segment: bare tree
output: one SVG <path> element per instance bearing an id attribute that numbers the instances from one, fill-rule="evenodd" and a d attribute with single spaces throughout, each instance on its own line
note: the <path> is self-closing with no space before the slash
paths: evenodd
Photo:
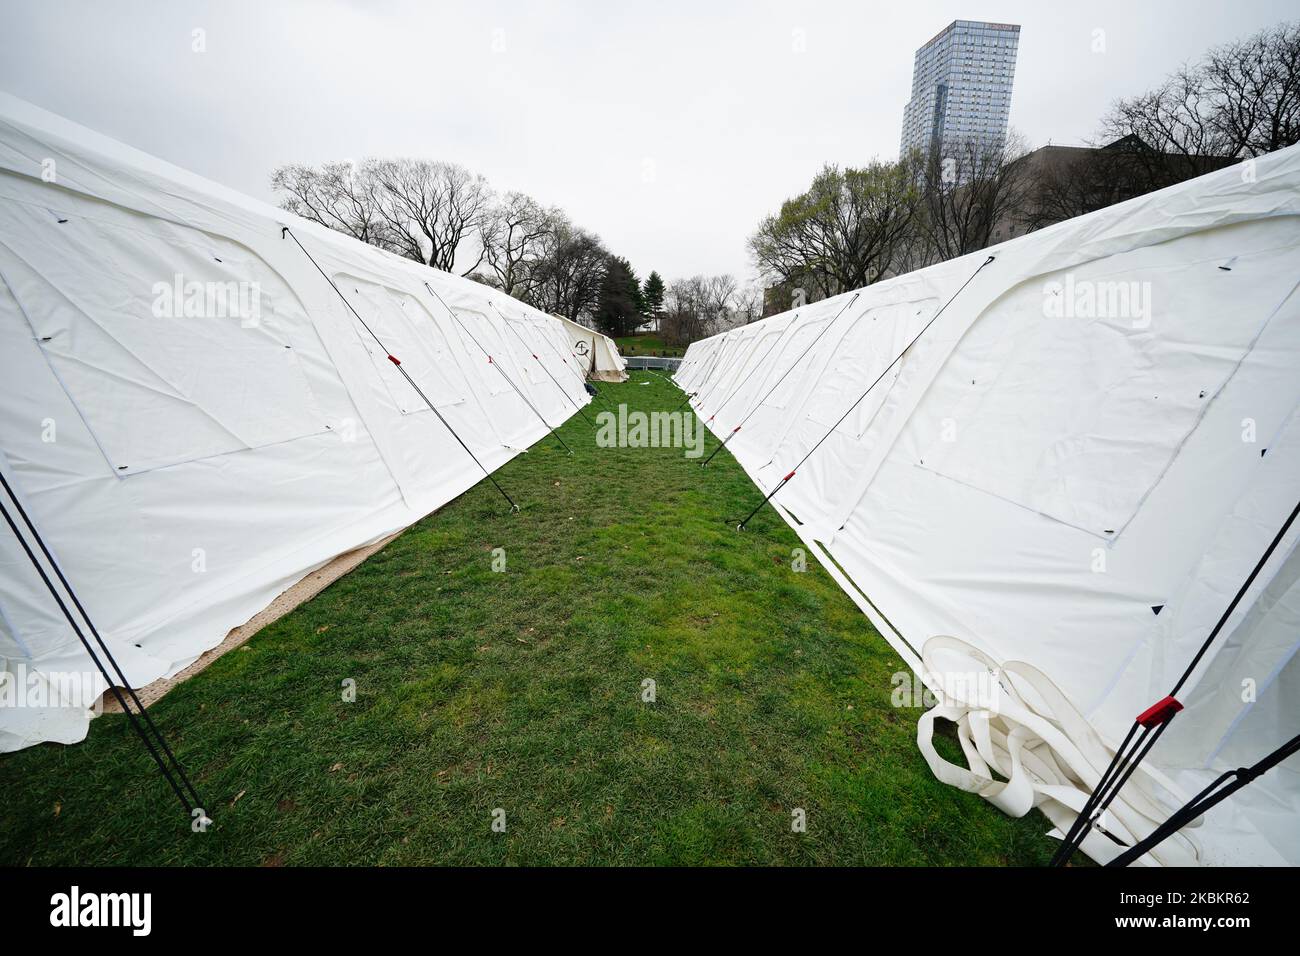
<path id="1" fill-rule="evenodd" d="M 719 328 L 728 324 L 734 304 L 735 297 L 741 286 L 732 274 L 722 274 L 705 278 L 703 286 L 704 299 L 703 306 L 707 315 L 711 316 L 714 328 Z"/>
<path id="2" fill-rule="evenodd" d="M 733 308 L 738 324 L 749 324 L 762 317 L 763 303 L 763 289 L 760 283 L 751 280 L 737 289 L 733 299 L 734 304 Z"/>
<path id="3" fill-rule="evenodd" d="M 548 245 L 547 241 L 565 221 L 558 209 L 543 207 L 528 195 L 511 191 L 491 206 L 481 228 L 482 243 L 486 260 L 492 271 L 496 286 L 508 294 L 526 299 L 537 277 L 537 272 Z"/>
<path id="4" fill-rule="evenodd" d="M 456 271 L 458 251 L 466 240 L 474 237 L 488 209 L 491 193 L 485 180 L 457 164 L 413 159 L 384 159 L 371 161 L 368 166 L 384 199 L 379 208 L 388 230 L 388 238 L 404 256 L 448 272 Z M 483 262 L 483 243 L 479 241 L 477 259 L 460 273 L 467 276 Z"/>
<path id="5" fill-rule="evenodd" d="M 1235 148 L 1234 155 L 1259 155 L 1300 142 L 1300 21 L 1278 25 L 1247 38 L 1216 47 L 1207 54 L 1200 72 L 1201 81 L 1215 106 L 1214 122 L 1218 132 Z"/>
<path id="6" fill-rule="evenodd" d="M 271 182 L 273 188 L 285 194 L 280 206 L 288 211 L 370 244 L 386 246 L 385 223 L 380 211 L 381 198 L 377 193 L 373 176 L 349 162 L 327 162 L 318 167 L 295 164 L 281 166 L 274 171 Z"/>
<path id="7" fill-rule="evenodd" d="M 582 318 L 590 319 L 595 311 L 608 254 L 597 237 L 562 220 L 554 230 L 542 237 L 540 255 L 525 300 L 538 309 L 567 317 L 576 321 Z"/>
<path id="8" fill-rule="evenodd" d="M 1026 178 L 1032 185 L 1029 196 L 1011 221 L 1025 231 L 1031 231 L 1112 205 L 1149 191 L 1150 177 L 1146 161 L 1121 143 L 1114 148 L 1091 149 L 1062 147 L 1052 157 L 1033 155 L 1024 161 Z"/>
<path id="9" fill-rule="evenodd" d="M 1205 71 L 1200 67 L 1184 66 L 1152 91 L 1130 98 L 1117 100 L 1103 119 L 1100 132 L 1103 139 L 1112 141 L 1108 149 L 1128 156 L 1130 174 L 1141 180 L 1137 191 L 1145 193 L 1201 175 L 1221 166 L 1221 159 L 1237 155 L 1240 146 L 1224 128 L 1216 99 L 1207 82 Z"/>
<path id="10" fill-rule="evenodd" d="M 673 280 L 667 286 L 663 313 L 661 317 L 661 333 L 668 344 L 683 345 L 711 334 L 707 317 L 707 281 L 702 275 L 686 279 Z"/>
<path id="11" fill-rule="evenodd" d="M 1144 193 L 1213 171 L 1236 158 L 1262 154 L 1300 142 L 1300 22 L 1290 22 L 1211 49 L 1198 63 L 1183 66 L 1152 91 L 1115 102 L 1101 122 L 1100 137 L 1113 142 L 1106 149 L 1125 158 L 1121 161 L 1112 156 L 1106 161 L 1122 164 L 1121 172 L 1136 183 L 1133 193 Z"/>
<path id="12" fill-rule="evenodd" d="M 562 212 L 515 191 L 497 199 L 483 178 L 456 164 L 401 158 L 369 159 L 354 168 L 351 163 L 327 163 L 318 168 L 290 164 L 276 169 L 271 184 L 282 193 L 281 207 L 340 232 L 443 271 L 460 270 L 460 274 L 498 288 L 538 308 L 577 319 L 593 316 L 609 254 L 598 237 L 571 224 Z M 476 271 L 486 263 L 487 273 Z"/>
<path id="13" fill-rule="evenodd" d="M 685 345 L 736 324 L 744 324 L 759 316 L 762 295 L 751 286 L 746 290 L 730 273 L 712 276 L 699 275 L 670 282 L 667 287 L 660 323 L 660 332 L 668 344 Z"/>
<path id="14" fill-rule="evenodd" d="M 916 220 L 919 232 L 924 239 L 930 261 L 943 261 L 983 249 L 992 244 L 995 227 L 1002 220 L 1021 217 L 1030 185 L 1026 169 L 1019 161 L 1027 152 L 1020 136 L 1012 134 L 1001 143 L 991 143 L 972 138 L 947 145 L 945 155 L 936 150 L 918 162 L 917 172 L 922 194 L 922 213 Z"/>

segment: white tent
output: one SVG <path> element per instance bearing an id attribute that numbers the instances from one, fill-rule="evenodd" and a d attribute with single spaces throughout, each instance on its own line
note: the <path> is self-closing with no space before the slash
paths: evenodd
<path id="1" fill-rule="evenodd" d="M 589 378 L 600 381 L 620 382 L 627 381 L 626 362 L 619 352 L 616 343 L 610 337 L 561 316 L 557 316 L 566 332 L 571 353 L 584 369 Z"/>
<path id="2" fill-rule="evenodd" d="M 138 686 L 174 674 L 297 581 L 335 556 L 404 528 L 485 478 L 471 453 L 491 472 L 547 433 L 574 413 L 588 398 L 561 322 L 488 288 L 379 251 L 214 184 L 6 96 L 0 107 L 0 468 L 132 683 Z M 0 752 L 44 741 L 76 742 L 87 734 L 88 709 L 106 688 L 10 530 L 0 524 L 0 693 L 23 697 L 27 706 L 0 706 Z M 420 397 L 403 372 L 426 394 L 436 413 Z"/>
<path id="3" fill-rule="evenodd" d="M 1134 717 L 1167 694 L 1263 554 L 1271 555 L 1178 696 L 1187 709 L 1177 716 L 1102 825 L 1122 843 L 1137 839 L 1223 771 L 1253 764 L 1300 731 L 1300 562 L 1296 523 L 1268 550 L 1300 494 L 1300 149 L 1294 147 L 986 249 L 692 344 L 676 379 L 758 486 L 753 505 L 795 471 L 771 502 L 901 656 L 938 694 L 939 706 L 923 718 L 917 739 L 937 776 L 1021 815 L 1037 804 L 1059 828 L 1068 827 Z M 1143 858 L 1145 863 L 1300 863 L 1300 760 L 1291 758 L 1208 813 L 1202 822 Z M 943 760 L 931 740 L 935 716 L 956 720 L 966 766 Z M 1117 843 L 1094 831 L 1083 849 L 1101 861 L 1116 855 Z M 994 693 L 978 696 L 952 679 L 984 677 Z"/>

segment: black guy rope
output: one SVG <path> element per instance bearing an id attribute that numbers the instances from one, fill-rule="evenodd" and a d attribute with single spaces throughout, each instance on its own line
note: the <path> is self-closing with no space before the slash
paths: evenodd
<path id="1" fill-rule="evenodd" d="M 162 775 L 185 809 L 187 816 L 194 819 L 196 809 L 206 819 L 200 797 L 165 738 L 143 705 L 90 617 L 7 479 L 0 472 L 0 483 L 29 533 L 75 607 L 105 658 L 111 665 L 116 678 L 110 673 L 22 533 L 4 501 L 0 501 L 0 512 L 34 568 L 121 707 L 133 729 L 140 738 Z M 135 711 L 128 705 L 128 698 L 135 706 Z"/>
<path id="2" fill-rule="evenodd" d="M 706 402 L 720 385 L 723 379 L 732 372 L 737 365 L 743 364 L 743 358 L 747 357 L 748 353 L 739 342 L 735 348 L 730 350 L 724 362 L 720 361 L 710 373 L 710 378 L 715 379 L 698 390 L 699 402 L 693 406 L 696 413 L 701 416 Z"/>
<path id="3" fill-rule="evenodd" d="M 574 406 L 583 418 L 594 430 L 595 426 L 585 414 L 582 409 L 560 384 L 539 357 L 516 330 L 511 326 L 510 321 L 503 316 L 493 303 L 493 308 L 502 319 L 503 323 L 519 340 L 526 350 L 538 364 L 565 398 Z"/>
<path id="4" fill-rule="evenodd" d="M 588 394 L 592 395 L 595 400 L 599 400 L 607 409 L 610 408 L 609 404 L 594 386 L 589 387 L 585 374 L 581 371 L 569 363 L 557 347 L 544 335 L 539 335 L 542 339 L 551 349 L 561 361 L 565 369 L 575 375 L 579 384 Z M 509 325 L 508 321 L 502 312 L 494 303 L 490 302 L 491 307 L 495 310 L 500 318 Z M 576 363 L 577 357 L 572 351 L 571 353 Z M 538 356 L 532 356 L 539 361 Z"/>
<path id="5" fill-rule="evenodd" d="M 385 353 L 388 359 L 476 464 L 496 489 L 509 504 L 512 513 L 519 512 L 519 507 L 451 426 L 447 420 L 402 366 L 400 360 L 392 354 L 388 348 L 365 321 L 330 277 L 305 248 L 288 226 L 282 226 L 282 238 L 286 235 L 290 237 L 317 269 L 360 323 Z"/>
<path id="6" fill-rule="evenodd" d="M 1049 865 L 1056 867 L 1064 865 L 1088 834 L 1183 706 L 1176 697 L 1275 551 L 1300 513 L 1298 501 L 1191 660 L 1169 694 L 1138 716 L 1082 809 L 1076 817 Z"/>
<path id="7" fill-rule="evenodd" d="M 916 343 L 961 293 L 987 265 L 995 261 L 995 256 L 989 255 L 984 261 L 937 311 L 926 323 L 912 340 L 897 354 L 880 374 L 843 414 L 808 451 L 795 466 L 737 526 L 737 530 L 743 530 L 748 521 L 784 487 L 795 475 L 798 470 L 867 396 L 875 387 Z"/>
<path id="8" fill-rule="evenodd" d="M 723 401 L 709 417 L 708 422 L 715 420 L 717 416 L 726 406 L 744 387 L 746 383 L 742 380 Z M 754 365 L 755 369 L 761 367 L 762 363 L 771 353 L 780 340 L 781 336 L 777 334 L 761 358 Z M 712 456 L 711 454 L 708 459 L 711 460 Z M 703 464 L 708 464 L 706 460 Z M 716 448 L 714 454 L 716 454 Z"/>
<path id="9" fill-rule="evenodd" d="M 817 334 L 809 344 L 782 374 L 772 386 L 741 420 L 742 425 L 752 416 L 767 398 L 771 396 L 784 380 L 802 361 L 811 351 L 825 334 L 837 323 L 839 319 L 854 303 L 860 296 L 861 292 L 854 292 L 852 296 Z M 791 322 L 791 328 L 798 317 L 799 313 L 797 311 Z"/>
<path id="10" fill-rule="evenodd" d="M 1126 867 L 1179 830 L 1237 791 L 1241 789 L 1284 760 L 1300 752 L 1300 735 L 1297 735 L 1252 766 L 1225 772 L 1158 827 L 1148 836 L 1127 849 L 1108 863 L 1106 867 Z"/>
<path id="11" fill-rule="evenodd" d="M 555 345 L 543 334 L 542 339 L 561 360 L 565 367 L 574 373 L 580 384 L 592 394 L 594 398 L 601 401 L 607 409 L 611 407 L 598 390 L 593 385 L 589 390 L 586 373 L 575 366 L 571 366 L 569 362 Z M 580 361 L 575 353 L 570 351 L 575 363 Z M 592 365 L 594 369 L 595 356 L 594 345 L 593 343 Z M 493 308 L 504 318 L 493 302 Z"/>
<path id="12" fill-rule="evenodd" d="M 499 363 L 495 362 L 492 356 L 462 322 L 457 314 L 449 307 L 438 293 L 425 281 L 425 287 L 443 307 L 452 319 L 479 349 L 486 358 L 489 365 L 493 366 L 525 404 L 529 407 L 551 434 L 571 457 L 573 452 L 539 411 L 517 386 Z"/>
<path id="13" fill-rule="evenodd" d="M 714 365 L 717 361 L 723 350 L 721 342 L 713 353 L 704 360 L 702 369 L 708 369 L 710 375 Z M 684 398 L 672 411 L 678 410 L 703 391 L 703 385 L 694 391 L 686 393 Z M 702 374 L 699 381 L 703 382 L 707 380 L 707 375 Z M 679 369 L 677 374 L 681 373 L 682 369 Z"/>
<path id="14" fill-rule="evenodd" d="M 860 293 L 855 294 L 811 341 L 808 346 L 786 370 L 772 387 L 745 415 L 741 420 L 705 460 L 700 466 L 705 467 L 720 450 L 737 434 L 752 415 L 756 413 L 766 399 L 771 396 L 790 372 L 798 366 L 825 333 L 836 324 L 839 319 L 858 297 Z M 712 421 L 716 416 L 716 412 L 707 420 Z M 723 405 L 733 397 L 728 396 Z M 716 411 L 721 411 L 721 405 Z M 740 385 L 735 391 L 739 391 Z M 733 391 L 732 396 L 737 393 Z M 796 313 L 795 320 L 798 317 Z M 775 340 L 772 345 L 775 346 Z"/>

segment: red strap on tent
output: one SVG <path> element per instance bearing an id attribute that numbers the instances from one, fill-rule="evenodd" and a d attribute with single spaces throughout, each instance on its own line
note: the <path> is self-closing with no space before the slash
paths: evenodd
<path id="1" fill-rule="evenodd" d="M 787 474 L 783 480 L 783 482 L 787 482 L 797 473 L 793 470 L 788 474 Z"/>
<path id="2" fill-rule="evenodd" d="M 400 366 L 400 361 L 393 355 L 389 354 L 387 357 L 389 361 L 393 363 L 396 366 Z"/>
<path id="3" fill-rule="evenodd" d="M 1156 727 L 1169 721 L 1175 714 L 1183 709 L 1183 705 L 1172 696 L 1167 696 L 1147 709 L 1136 718 L 1136 722 L 1142 726 L 1148 728 Z"/>
<path id="4" fill-rule="evenodd" d="M 491 355 L 488 355 L 488 360 L 489 364 L 493 364 L 493 360 Z"/>
<path id="5" fill-rule="evenodd" d="M 532 357 L 536 360 L 540 360 L 536 354 L 533 354 Z"/>
<path id="6" fill-rule="evenodd" d="M 733 430 L 733 434 L 734 434 L 740 430 L 742 426 L 741 425 L 737 425 Z"/>

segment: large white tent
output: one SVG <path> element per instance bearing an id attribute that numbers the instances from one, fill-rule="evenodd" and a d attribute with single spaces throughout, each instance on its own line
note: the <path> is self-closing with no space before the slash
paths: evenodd
<path id="1" fill-rule="evenodd" d="M 1263 554 L 1271 555 L 1178 696 L 1185 706 L 1083 849 L 1098 860 L 1108 860 L 1225 770 L 1253 764 L 1300 731 L 1300 566 L 1295 525 L 1268 551 L 1300 495 L 1300 150 L 1294 147 L 989 248 L 692 344 L 675 380 L 758 486 L 753 505 L 795 471 L 771 502 L 912 669 L 938 691 L 938 706 L 923 717 L 917 738 L 936 775 L 1019 815 L 1038 805 L 1060 829 L 1068 827 L 1134 717 L 1167 694 Z M 1300 761 L 1292 757 L 1205 815 L 1204 820 L 1142 859 L 1145 863 L 1300 863 Z M 936 716 L 956 722 L 965 765 L 945 759 L 931 740 Z M 994 694 L 975 695 L 952 678 L 993 676 Z"/>
<path id="2" fill-rule="evenodd" d="M 498 468 L 589 401 L 562 322 L 484 286 L 391 255 L 258 202 L 6 96 L 0 104 L 0 468 L 133 685 L 175 674 L 291 585 L 338 554 L 388 536 L 450 501 L 480 480 Z M 9 528 L 0 525 L 0 690 L 25 696 L 26 706 L 0 706 L 0 752 L 44 741 L 74 742 L 86 736 L 90 707 L 106 688 Z"/>
<path id="3" fill-rule="evenodd" d="M 565 329 L 572 354 L 584 369 L 588 377 L 598 381 L 622 382 L 627 380 L 626 361 L 620 353 L 614 340 L 608 336 L 561 316 L 557 316 Z"/>

